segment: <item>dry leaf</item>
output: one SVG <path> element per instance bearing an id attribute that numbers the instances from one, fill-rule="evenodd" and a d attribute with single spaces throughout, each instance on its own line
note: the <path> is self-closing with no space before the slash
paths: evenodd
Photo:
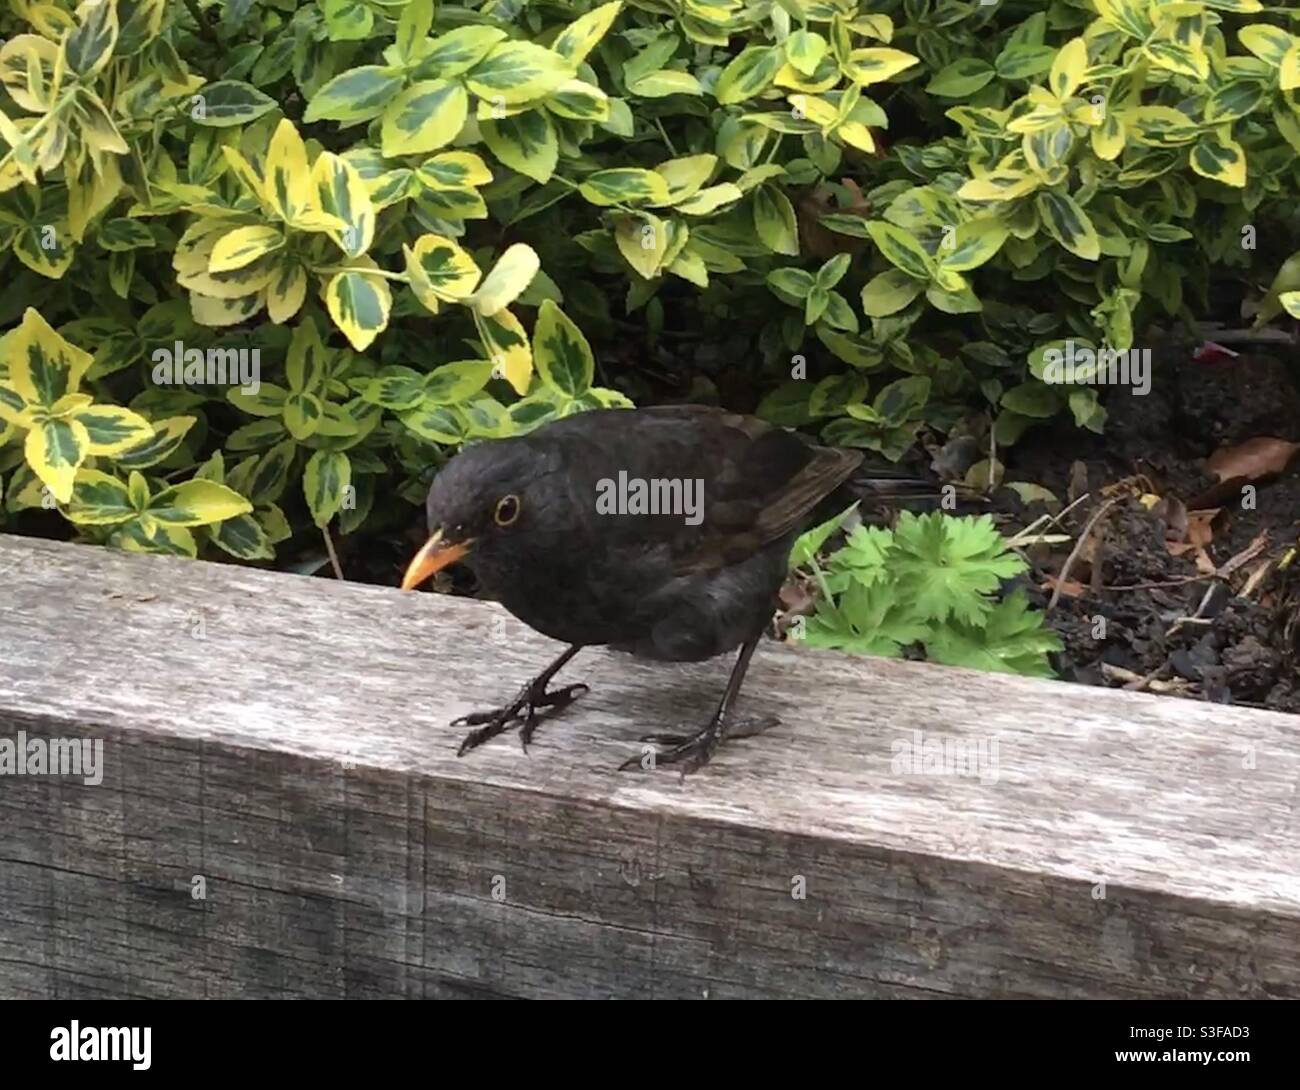
<path id="1" fill-rule="evenodd" d="M 1300 449 L 1300 444 L 1273 437 L 1256 437 L 1231 447 L 1222 448 L 1211 455 L 1206 465 L 1222 483 L 1231 480 L 1255 481 L 1284 472 L 1292 459 Z"/>

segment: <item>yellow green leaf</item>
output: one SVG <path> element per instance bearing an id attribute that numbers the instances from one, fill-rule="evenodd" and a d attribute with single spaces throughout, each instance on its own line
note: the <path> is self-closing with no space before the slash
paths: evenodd
<path id="1" fill-rule="evenodd" d="M 197 555 L 197 546 L 193 536 L 186 527 L 165 525 L 147 516 L 142 516 L 121 526 L 110 539 L 111 545 L 124 551 L 137 553 L 182 556 L 194 559 Z"/>
<path id="2" fill-rule="evenodd" d="M 473 304 L 480 313 L 490 316 L 511 303 L 526 290 L 540 268 L 540 259 L 531 246 L 517 242 L 508 248 L 485 278 L 472 297 Z"/>
<path id="3" fill-rule="evenodd" d="M 300 310 L 305 299 L 308 283 L 306 271 L 298 258 L 292 255 L 285 255 L 275 265 L 273 275 L 265 286 L 268 316 L 273 323 L 282 324 L 288 321 Z"/>
<path id="4" fill-rule="evenodd" d="M 186 435 L 198 419 L 193 416 L 176 416 L 152 422 L 152 435 L 115 456 L 114 463 L 117 468 L 135 470 L 147 468 L 163 462 L 177 450 Z"/>
<path id="5" fill-rule="evenodd" d="M 362 258 L 357 260 L 355 269 L 335 274 L 328 283 L 325 295 L 326 306 L 337 327 L 342 331 L 354 349 L 361 351 L 368 347 L 386 326 L 391 306 L 391 293 L 387 283 L 382 277 L 368 273 Z"/>
<path id="6" fill-rule="evenodd" d="M 351 463 L 346 454 L 338 451 L 320 450 L 313 454 L 306 465 L 303 481 L 304 494 L 314 523 L 319 527 L 324 527 L 341 508 L 351 483 Z"/>
<path id="7" fill-rule="evenodd" d="M 1087 44 L 1082 36 L 1073 39 L 1060 49 L 1052 65 L 1049 75 L 1049 86 L 1056 97 L 1062 100 L 1072 95 L 1082 83 L 1088 67 Z"/>
<path id="8" fill-rule="evenodd" d="M 81 525 L 112 525 L 135 518 L 138 512 L 125 483 L 110 475 L 96 470 L 82 468 L 76 473 L 71 497 L 63 513 L 72 522 Z"/>
<path id="9" fill-rule="evenodd" d="M 292 224 L 310 207 L 312 199 L 311 180 L 306 147 L 298 131 L 291 121 L 284 119 L 277 126 L 268 147 L 263 180 L 264 190 L 277 214 L 284 222 Z"/>
<path id="10" fill-rule="evenodd" d="M 524 395 L 527 391 L 533 370 L 533 355 L 526 332 L 516 316 L 509 309 L 502 309 L 489 317 L 472 310 L 476 328 L 489 358 L 494 366 L 494 372 L 507 380 L 518 394 Z"/>
<path id="11" fill-rule="evenodd" d="M 331 152 L 321 152 L 312 168 L 311 181 L 314 188 L 317 206 L 327 215 L 335 217 L 344 226 L 327 232 L 348 257 L 355 258 L 365 253 L 373 240 L 375 224 L 375 211 L 364 182 L 355 166 Z"/>
<path id="12" fill-rule="evenodd" d="M 530 110 L 515 116 L 479 122 L 480 132 L 489 150 L 506 166 L 543 184 L 550 180 L 557 165 L 559 149 L 557 135 L 549 115 L 544 110 Z"/>
<path id="13" fill-rule="evenodd" d="M 27 463 L 59 502 L 66 503 L 71 497 L 76 473 L 88 454 L 89 440 L 84 427 L 75 420 L 47 420 L 31 428 L 27 433 L 24 450 Z"/>
<path id="14" fill-rule="evenodd" d="M 382 153 L 387 158 L 436 150 L 454 140 L 465 123 L 468 113 L 468 98 L 464 86 L 452 80 L 441 79 L 415 83 L 400 93 L 384 110 L 381 131 Z"/>
<path id="15" fill-rule="evenodd" d="M 1293 43 L 1281 59 L 1279 66 L 1279 84 L 1281 90 L 1286 91 L 1300 87 L 1300 42 Z"/>
<path id="16" fill-rule="evenodd" d="M 541 304 L 533 338 L 534 361 L 540 376 L 547 386 L 571 399 L 581 397 L 590 386 L 594 376 L 594 358 L 589 343 L 578 328 L 553 301 L 548 299 Z"/>
<path id="17" fill-rule="evenodd" d="M 576 75 L 576 63 L 553 51 L 535 43 L 526 41 L 506 41 L 497 45 L 465 75 L 465 81 L 470 91 L 487 102 L 513 105 L 545 96 Z"/>
<path id="18" fill-rule="evenodd" d="M 847 78 L 860 85 L 867 85 L 887 80 L 919 63 L 918 57 L 900 50 L 884 47 L 866 47 L 852 50 L 844 67 Z"/>
<path id="19" fill-rule="evenodd" d="M 146 515 L 166 527 L 190 527 L 208 524 L 251 512 L 252 503 L 224 485 L 205 479 L 195 479 L 162 490 L 149 501 Z"/>
<path id="20" fill-rule="evenodd" d="M 416 240 L 414 247 L 403 246 L 409 284 L 421 303 L 434 313 L 438 311 L 438 300 L 457 301 L 468 299 L 474 292 L 480 280 L 481 272 L 471 256 L 454 241 L 438 235 L 426 234 Z"/>
<path id="21" fill-rule="evenodd" d="M 208 273 L 218 273 L 240 269 L 261 257 L 283 246 L 286 238 L 277 227 L 255 225 L 237 228 L 220 237 L 212 249 L 208 263 Z"/>
<path id="22" fill-rule="evenodd" d="M 493 175 L 480 156 L 470 152 L 454 151 L 441 153 L 425 161 L 416 171 L 416 175 L 421 184 L 431 189 L 448 189 L 455 190 L 486 185 L 492 181 Z"/>
<path id="23" fill-rule="evenodd" d="M 608 31 L 622 8 L 621 0 L 604 4 L 581 16 L 568 25 L 555 41 L 553 47 L 555 52 L 576 66 L 582 62 Z"/>
<path id="24" fill-rule="evenodd" d="M 8 384 L 28 405 L 49 407 L 68 394 L 77 392 L 83 376 L 94 360 L 90 354 L 72 345 L 56 332 L 34 308 L 28 307 L 19 326 L 9 334 L 6 343 L 9 369 Z"/>
<path id="25" fill-rule="evenodd" d="M 1226 125 L 1222 131 L 1204 133 L 1191 150 L 1190 165 L 1197 174 L 1220 183 L 1242 189 L 1247 183 L 1247 163 L 1243 148 L 1227 134 L 1231 127 Z"/>
<path id="26" fill-rule="evenodd" d="M 85 428 L 88 438 L 87 454 L 94 456 L 112 456 L 126 451 L 135 446 L 152 438 L 154 429 L 147 420 L 126 408 L 109 405 L 93 405 L 75 412 L 72 418 Z"/>

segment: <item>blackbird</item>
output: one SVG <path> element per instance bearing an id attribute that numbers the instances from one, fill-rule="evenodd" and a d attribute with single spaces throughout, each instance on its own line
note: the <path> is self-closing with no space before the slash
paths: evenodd
<path id="1" fill-rule="evenodd" d="M 739 720 L 732 709 L 756 645 L 774 612 L 794 540 L 807 526 L 848 506 L 863 489 L 880 483 L 852 481 L 863 457 L 860 452 L 823 447 L 758 419 L 700 405 L 590 411 L 546 424 L 527 435 L 470 445 L 436 475 L 426 501 L 430 538 L 411 562 L 401 586 L 411 590 L 450 563 L 464 561 L 486 593 L 528 626 L 570 646 L 502 708 L 463 716 L 452 724 L 472 726 L 458 750 L 461 755 L 517 723 L 525 750 L 544 710 L 559 711 L 589 689 L 584 683 L 549 689 L 552 679 L 583 647 L 599 645 L 666 662 L 698 661 L 740 648 L 721 701 L 703 728 L 691 735 L 647 735 L 642 740 L 669 747 L 655 753 L 653 764 L 677 764 L 684 774 L 706 763 L 724 738 L 743 737 L 776 724 L 774 718 Z M 903 491 L 925 483 L 900 477 L 886 484 Z M 634 757 L 622 769 L 642 763 Z"/>

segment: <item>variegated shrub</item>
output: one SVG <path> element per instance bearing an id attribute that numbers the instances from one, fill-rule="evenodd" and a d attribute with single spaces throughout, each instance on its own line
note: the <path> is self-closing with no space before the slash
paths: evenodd
<path id="1" fill-rule="evenodd" d="M 924 425 L 942 432 L 981 418 L 1002 446 L 1060 411 L 1099 431 L 1106 415 L 1092 385 L 1042 382 L 1045 355 L 1064 340 L 1127 349 L 1152 319 L 1209 314 L 1211 294 L 1257 295 L 1259 321 L 1300 312 L 1300 254 L 1288 261 L 1300 190 L 1300 43 L 1293 11 L 1246 0 L 469 0 L 11 0 L 0 24 L 0 259 L 8 282 L 0 307 L 0 479 L 8 518 L 57 506 L 85 539 L 190 555 L 209 545 L 243 559 L 267 559 L 297 531 L 405 525 L 437 465 L 458 445 L 650 391 L 648 373 L 625 365 L 616 390 L 599 385 L 592 344 L 672 355 L 696 345 L 700 362 L 675 393 L 722 389 L 780 423 L 816 426 L 827 440 L 901 455 Z M 257 382 L 241 384 L 213 363 L 258 360 Z"/>

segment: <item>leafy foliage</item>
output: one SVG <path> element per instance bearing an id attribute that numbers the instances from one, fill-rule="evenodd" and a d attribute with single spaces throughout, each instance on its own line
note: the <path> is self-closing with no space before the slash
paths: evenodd
<path id="1" fill-rule="evenodd" d="M 956 518 L 938 512 L 919 516 L 905 511 L 894 530 L 858 525 L 822 568 L 815 555 L 844 519 L 843 515 L 805 533 L 795 545 L 791 565 L 808 569 L 819 583 L 823 595 L 799 634 L 811 645 L 895 658 L 909 646 L 920 644 L 931 661 L 1036 676 L 1052 676 L 1045 653 L 1062 649 L 1057 636 L 1043 629 L 1043 615 L 1032 611 L 1019 590 L 999 602 L 996 596 L 1002 582 L 1024 571 L 1026 564 L 1009 550 L 987 516 Z"/>
<path id="2" fill-rule="evenodd" d="M 1152 318 L 1207 310 L 1226 279 L 1273 286 L 1259 302 L 1259 320 L 1300 312 L 1300 263 L 1274 248 L 1295 232 L 1300 116 L 1300 39 L 1287 28 L 1295 13 L 1251 0 L 1062 0 L 981 4 L 968 0 L 454 0 L 83 0 L 15 0 L 0 17 L 0 327 L 0 483 L 6 515 L 53 504 L 71 516 L 81 473 L 100 496 L 103 474 L 151 498 L 183 478 L 209 480 L 244 497 L 251 510 L 212 514 L 194 545 L 264 561 L 296 531 L 334 524 L 343 532 L 403 526 L 444 458 L 467 440 L 517 433 L 557 416 L 652 395 L 649 377 L 634 366 L 610 380 L 592 345 L 719 343 L 718 365 L 690 378 L 706 395 L 751 361 L 762 416 L 790 426 L 817 426 L 824 440 L 900 456 L 924 428 L 946 431 L 979 407 L 1002 447 L 1061 411 L 1097 431 L 1106 417 L 1092 385 L 1044 382 L 1046 356 L 1066 341 L 1125 350 Z M 190 552 L 185 537 L 129 532 L 135 547 Z M 259 382 L 235 381 L 217 365 L 257 355 Z M 103 540 L 107 524 L 72 521 L 83 538 Z"/>

